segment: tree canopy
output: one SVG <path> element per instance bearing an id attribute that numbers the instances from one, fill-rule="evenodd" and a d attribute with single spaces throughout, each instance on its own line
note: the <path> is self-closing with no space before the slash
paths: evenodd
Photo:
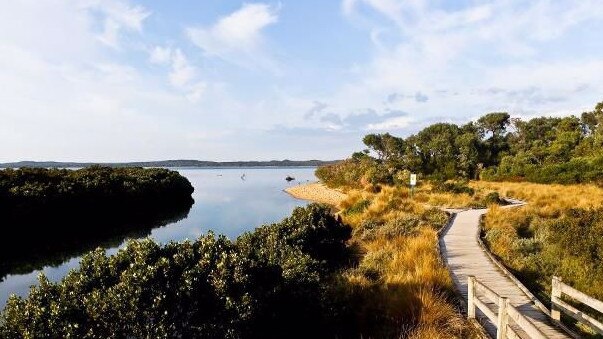
<path id="1" fill-rule="evenodd" d="M 313 204 L 295 209 L 290 217 L 277 224 L 266 225 L 233 241 L 210 233 L 194 241 L 176 242 L 160 245 L 151 240 L 133 241 L 110 257 L 101 248 L 86 254 L 78 267 L 56 284 L 41 275 L 39 285 L 32 288 L 27 298 L 12 296 L 0 316 L 0 338 L 127 338 L 226 338 L 337 337 L 331 327 L 337 316 L 334 307 L 334 299 L 326 296 L 331 276 L 342 263 L 346 263 L 347 252 L 346 241 L 351 237 L 351 228 L 332 215 L 326 206 Z"/>
<path id="2" fill-rule="evenodd" d="M 450 123 L 435 123 L 406 138 L 397 137 L 388 133 L 367 135 L 362 139 L 368 151 L 355 153 L 351 158 L 339 164 L 324 166 L 317 171 L 318 177 L 330 186 L 357 186 L 380 183 L 389 184 L 400 182 L 407 172 L 419 173 L 423 176 L 438 180 L 457 179 L 520 180 L 539 182 L 577 183 L 582 182 L 603 181 L 603 102 L 596 105 L 593 111 L 585 112 L 580 116 L 552 117 L 540 117 L 527 120 L 513 119 L 507 112 L 492 112 L 462 126 Z"/>

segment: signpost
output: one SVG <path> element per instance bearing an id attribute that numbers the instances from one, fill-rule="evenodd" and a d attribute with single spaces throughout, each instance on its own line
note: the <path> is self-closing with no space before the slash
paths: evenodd
<path id="1" fill-rule="evenodd" d="M 417 179 L 417 175 L 415 174 L 410 174 L 410 195 L 411 199 L 412 199 L 414 191 L 414 187 L 416 186 Z"/>

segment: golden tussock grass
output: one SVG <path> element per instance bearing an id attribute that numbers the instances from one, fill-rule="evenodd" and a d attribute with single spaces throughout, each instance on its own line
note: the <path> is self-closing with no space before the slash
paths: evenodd
<path id="1" fill-rule="evenodd" d="M 520 266 L 520 262 L 513 263 L 509 262 L 514 258 L 513 247 L 519 237 L 518 233 L 527 228 L 532 218 L 554 219 L 560 217 L 566 210 L 574 208 L 582 208 L 587 209 L 603 206 L 603 189 L 595 185 L 584 184 L 576 185 L 541 184 L 531 183 L 499 182 L 486 182 L 480 181 L 469 184 L 474 188 L 496 191 L 502 196 L 522 200 L 528 204 L 520 208 L 506 209 L 491 205 L 485 217 L 484 228 L 488 231 L 494 231 L 495 241 L 490 241 L 489 245 L 492 251 L 505 260 L 512 266 Z"/>
<path id="2" fill-rule="evenodd" d="M 490 182 L 476 181 L 470 183 L 470 187 L 490 190 L 499 192 L 502 196 L 514 198 L 526 201 L 530 206 L 543 211 L 540 213 L 553 213 L 557 209 L 584 208 L 597 207 L 603 205 L 603 189 L 595 185 L 588 184 L 576 185 L 543 184 L 529 183 L 501 182 Z"/>
<path id="3" fill-rule="evenodd" d="M 468 194 L 458 194 L 434 192 L 420 191 L 416 196 L 418 201 L 422 201 L 429 205 L 436 206 L 454 208 L 462 208 L 471 206 L 475 205 L 479 203 L 479 197 L 474 195 L 473 197 Z"/>
<path id="4" fill-rule="evenodd" d="M 390 237 L 380 236 L 370 240 L 353 239 L 360 247 L 363 254 L 357 268 L 348 271 L 344 276 L 348 286 L 362 301 L 362 310 L 358 310 L 358 323 L 367 330 L 366 334 L 371 337 L 449 338 L 464 338 L 476 336 L 473 328 L 463 317 L 453 302 L 452 292 L 452 282 L 448 271 L 441 261 L 437 249 L 438 237 L 434 227 L 423 226 L 411 235 Z M 377 220 L 384 223 L 408 215 L 421 215 L 428 208 L 419 201 L 409 199 L 409 192 L 408 188 L 392 187 L 383 187 L 379 193 L 356 190 L 347 192 L 347 198 L 339 205 L 345 222 L 355 227 L 361 227 L 362 222 L 368 220 Z M 374 324 L 372 330 L 370 322 L 376 311 L 389 325 L 389 331 Z"/>
<path id="5" fill-rule="evenodd" d="M 492 205 L 484 218 L 485 240 L 491 251 L 501 258 L 504 264 L 512 269 L 523 282 L 545 302 L 550 299 L 551 279 L 553 275 L 562 277 L 566 283 L 596 298 L 603 296 L 603 272 L 599 255 L 592 255 L 598 251 L 603 252 L 602 247 L 600 221 L 595 220 L 602 210 L 594 210 L 603 206 L 603 189 L 595 185 L 551 185 L 528 183 L 485 182 L 472 182 L 471 187 L 498 191 L 500 195 L 525 201 L 527 205 L 521 207 L 506 209 Z M 572 209 L 583 209 L 580 213 Z"/>

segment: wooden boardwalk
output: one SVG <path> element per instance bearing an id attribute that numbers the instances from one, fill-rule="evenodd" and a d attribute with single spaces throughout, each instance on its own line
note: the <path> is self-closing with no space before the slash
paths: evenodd
<path id="1" fill-rule="evenodd" d="M 468 276 L 473 275 L 479 281 L 501 296 L 509 298 L 510 304 L 517 308 L 519 312 L 525 316 L 548 338 L 571 338 L 566 333 L 556 327 L 551 323 L 547 314 L 533 303 L 531 298 L 496 265 L 483 250 L 478 241 L 478 236 L 480 217 L 488 211 L 486 209 L 462 211 L 458 212 L 452 223 L 444 232 L 440 243 L 442 255 L 451 272 L 454 283 L 466 303 L 468 296 L 468 288 L 467 284 Z M 496 325 L 485 319 L 483 323 L 486 331 L 491 337 L 496 337 Z M 492 311 L 497 312 L 497 307 L 494 303 L 487 305 Z M 526 334 L 514 326 L 522 338 L 529 338 Z"/>

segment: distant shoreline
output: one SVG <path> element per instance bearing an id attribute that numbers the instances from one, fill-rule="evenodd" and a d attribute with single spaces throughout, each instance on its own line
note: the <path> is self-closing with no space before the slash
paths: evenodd
<path id="1" fill-rule="evenodd" d="M 340 160 L 327 161 L 317 160 L 282 160 L 260 161 L 235 161 L 221 162 L 193 160 L 165 160 L 163 161 L 131 162 L 107 163 L 81 162 L 32 161 L 25 161 L 4 163 L 0 163 L 0 168 L 20 168 L 24 167 L 39 168 L 79 168 L 88 167 L 96 165 L 111 167 L 153 167 L 176 168 L 205 168 L 209 169 L 213 168 L 217 169 L 228 168 L 257 168 L 294 167 L 315 167 L 332 164 Z"/>

